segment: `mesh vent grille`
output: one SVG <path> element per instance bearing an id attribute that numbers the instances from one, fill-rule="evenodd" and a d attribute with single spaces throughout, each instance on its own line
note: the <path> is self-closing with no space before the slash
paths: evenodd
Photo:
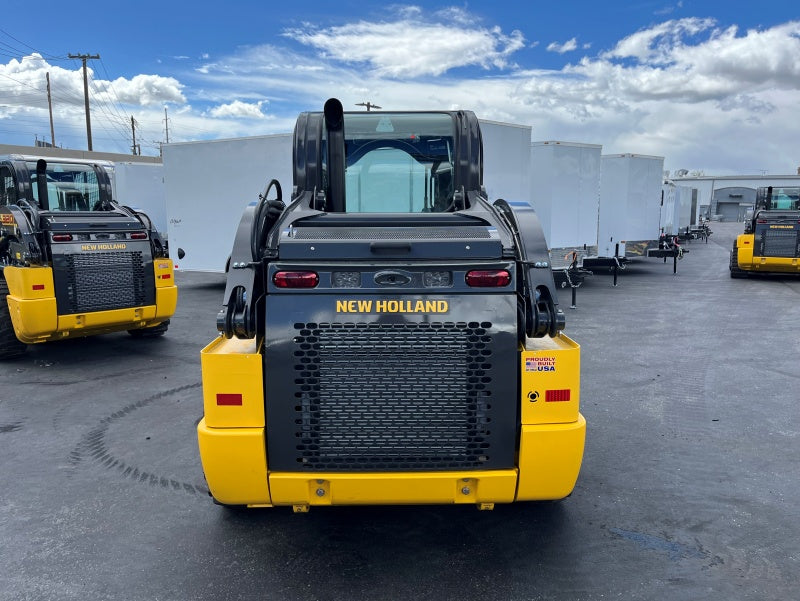
<path id="1" fill-rule="evenodd" d="M 67 278 L 67 305 L 69 313 L 79 313 L 133 307 L 146 304 L 143 282 L 144 278 L 144 266 L 141 252 L 114 252 L 112 253 L 86 253 L 66 256 Z"/>
<path id="2" fill-rule="evenodd" d="M 762 233 L 762 256 L 783 257 L 790 258 L 798 256 L 798 232 L 794 230 L 765 229 Z"/>
<path id="3" fill-rule="evenodd" d="M 491 461 L 492 393 L 492 337 L 486 332 L 492 323 L 435 322 L 390 324 L 374 323 L 295 323 L 295 398 L 294 417 L 297 468 L 303 470 L 440 470 L 481 468 Z"/>

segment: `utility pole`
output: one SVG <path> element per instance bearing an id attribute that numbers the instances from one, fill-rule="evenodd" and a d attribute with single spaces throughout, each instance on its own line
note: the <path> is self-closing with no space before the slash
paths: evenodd
<path id="1" fill-rule="evenodd" d="M 380 109 L 383 107 L 370 103 L 372 102 L 368 101 L 366 102 L 356 103 L 356 106 L 362 106 L 366 107 L 367 112 L 370 112 L 371 109 Z"/>
<path id="2" fill-rule="evenodd" d="M 135 130 L 135 126 L 136 122 L 133 116 L 131 116 L 132 140 L 132 153 L 134 156 L 142 154 L 136 143 Z"/>
<path id="3" fill-rule="evenodd" d="M 54 128 L 52 108 L 51 92 L 50 79 L 49 72 L 46 73 L 47 90 L 47 94 L 49 113 L 50 124 L 51 140 L 51 144 L 55 149 Z"/>
<path id="4" fill-rule="evenodd" d="M 87 59 L 100 59 L 100 55 L 78 54 L 79 55 L 68 54 L 68 58 L 73 59 L 81 59 L 82 61 L 85 102 L 85 110 L 87 129 L 88 150 L 93 151 L 92 145 L 91 128 L 88 90 Z"/>
<path id="5" fill-rule="evenodd" d="M 165 117 L 164 121 L 165 123 L 165 127 L 166 143 L 169 143 L 169 132 L 168 123 L 167 108 L 165 105 L 164 109 Z"/>

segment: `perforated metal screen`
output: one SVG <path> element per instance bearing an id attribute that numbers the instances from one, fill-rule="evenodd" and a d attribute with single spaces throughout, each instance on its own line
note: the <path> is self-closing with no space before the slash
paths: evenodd
<path id="1" fill-rule="evenodd" d="M 114 252 L 106 253 L 98 252 L 68 255 L 65 257 L 66 263 L 67 298 L 63 299 L 68 313 L 79 313 L 147 305 L 144 283 L 144 264 L 141 252 Z"/>
<path id="2" fill-rule="evenodd" d="M 762 252 L 761 256 L 766 256 L 792 258 L 798 256 L 798 232 L 793 229 L 766 229 L 762 231 L 761 243 L 762 241 Z"/>

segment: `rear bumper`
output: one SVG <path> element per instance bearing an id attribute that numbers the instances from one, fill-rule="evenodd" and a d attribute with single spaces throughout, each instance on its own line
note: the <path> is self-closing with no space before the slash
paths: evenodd
<path id="1" fill-rule="evenodd" d="M 16 336 L 22 342 L 31 344 L 72 337 L 79 337 L 154 326 L 166 321 L 174 314 L 177 303 L 177 287 L 173 284 L 171 262 L 165 267 L 156 276 L 155 305 L 90 312 L 78 314 L 59 315 L 55 296 L 52 269 L 48 267 L 25 268 L 5 267 L 4 274 L 10 290 L 7 301 Z M 168 271 L 170 278 L 161 279 Z"/>
<path id="2" fill-rule="evenodd" d="M 740 253 L 738 265 L 741 270 L 750 272 L 773 273 L 800 274 L 800 259 L 796 258 L 766 257 L 755 256 L 748 262 L 742 262 L 742 257 Z"/>
<path id="3" fill-rule="evenodd" d="M 209 428 L 203 418 L 197 428 L 202 465 L 212 496 L 223 504 L 260 506 L 293 506 L 299 509 L 321 505 L 436 504 L 465 504 L 488 505 L 524 500 L 547 500 L 564 498 L 572 492 L 579 473 L 583 453 L 586 425 L 582 415 L 577 422 L 568 424 L 525 425 L 522 429 L 518 467 L 498 470 L 451 472 L 315 473 L 270 472 L 267 463 L 264 428 Z"/>

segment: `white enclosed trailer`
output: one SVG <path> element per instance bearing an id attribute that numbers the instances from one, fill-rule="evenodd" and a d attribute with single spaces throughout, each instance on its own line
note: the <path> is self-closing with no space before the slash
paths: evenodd
<path id="1" fill-rule="evenodd" d="M 163 147 L 163 156 L 170 253 L 179 270 L 218 272 L 225 271 L 237 228 L 245 208 L 250 203 L 256 201 L 271 179 L 277 179 L 281 185 L 284 202 L 288 202 L 292 191 L 292 133 L 242 138 L 169 144 Z"/>
<path id="2" fill-rule="evenodd" d="M 661 192 L 664 157 L 633 154 L 617 154 L 601 156 L 601 177 L 598 222 L 598 257 L 614 257 L 618 248 L 619 256 L 644 256 L 648 246 L 658 240 L 659 234 Z"/>
<path id="3" fill-rule="evenodd" d="M 660 232 L 668 236 L 677 236 L 688 231 L 692 224 L 693 187 L 677 185 L 671 180 L 665 180 L 662 186 L 663 202 L 661 208 Z"/>
<path id="4" fill-rule="evenodd" d="M 484 171 L 484 187 L 491 202 L 500 198 L 510 201 L 530 201 L 529 181 L 529 173 L 531 149 L 531 127 L 527 126 L 491 121 L 479 120 L 483 145 Z"/>
<path id="5" fill-rule="evenodd" d="M 115 162 L 106 167 L 112 178 L 113 198 L 119 203 L 145 213 L 152 221 L 158 232 L 164 237 L 168 237 L 167 219 L 163 164 L 153 163 L 127 162 Z"/>
<path id="6" fill-rule="evenodd" d="M 533 142 L 531 149 L 530 176 L 530 200 L 541 221 L 550 252 L 553 269 L 565 268 L 570 262 L 571 253 L 577 252 L 579 257 L 596 254 L 597 250 L 599 193 L 602 145 L 554 141 Z"/>

